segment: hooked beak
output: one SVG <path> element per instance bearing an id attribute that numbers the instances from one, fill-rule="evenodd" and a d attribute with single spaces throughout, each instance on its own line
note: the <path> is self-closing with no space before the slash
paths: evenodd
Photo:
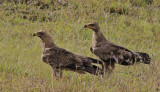
<path id="1" fill-rule="evenodd" d="M 40 36 L 38 32 L 37 32 L 32 35 L 34 36 Z"/>
<path id="2" fill-rule="evenodd" d="M 33 35 L 34 36 L 36 36 L 35 32 Z"/>
<path id="3" fill-rule="evenodd" d="M 89 26 L 85 25 L 84 28 L 87 28 Z"/>

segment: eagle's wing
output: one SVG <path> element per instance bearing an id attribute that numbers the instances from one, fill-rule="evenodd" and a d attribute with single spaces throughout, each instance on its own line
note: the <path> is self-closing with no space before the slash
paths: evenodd
<path id="1" fill-rule="evenodd" d="M 82 67 L 82 60 L 81 60 L 74 54 L 73 53 L 66 50 L 62 48 L 56 47 L 52 47 L 54 48 L 51 48 L 45 51 L 45 53 L 43 53 L 43 58 L 44 62 L 46 62 L 53 66 L 59 67 L 70 68 L 68 67 L 75 68 Z"/>
<path id="2" fill-rule="evenodd" d="M 98 68 L 98 70 L 101 74 L 101 69 L 98 67 L 94 65 L 92 65 L 93 61 L 92 63 L 92 59 L 89 58 L 81 55 L 75 54 L 64 49 L 57 47 L 55 47 L 48 50 L 48 51 L 46 50 L 45 54 L 43 56 L 43 60 L 48 63 L 52 66 L 59 68 L 62 68 L 67 69 L 81 73 L 86 73 L 83 71 L 89 72 L 89 73 L 97 75 L 98 74 L 97 70 Z"/>
<path id="3" fill-rule="evenodd" d="M 121 62 L 125 63 L 123 62 L 127 63 L 127 65 L 129 64 L 133 64 L 135 60 L 135 56 L 138 56 L 138 54 L 131 51 L 123 47 L 116 45 L 112 43 L 106 43 L 98 47 L 92 48 L 95 55 L 96 55 L 101 59 L 105 61 L 111 60 L 118 63 L 123 63 Z"/>

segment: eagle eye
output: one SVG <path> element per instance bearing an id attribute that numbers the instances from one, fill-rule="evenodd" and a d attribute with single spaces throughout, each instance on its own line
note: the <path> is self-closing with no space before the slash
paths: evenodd
<path id="1" fill-rule="evenodd" d="M 94 24 L 90 24 L 91 27 L 92 25 L 92 27 L 96 25 Z"/>
<path id="2" fill-rule="evenodd" d="M 40 32 L 41 37 L 43 35 L 45 34 L 42 32 Z"/>

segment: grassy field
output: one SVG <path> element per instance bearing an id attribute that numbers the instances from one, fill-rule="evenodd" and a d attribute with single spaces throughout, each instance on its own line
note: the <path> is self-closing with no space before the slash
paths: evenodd
<path id="1" fill-rule="evenodd" d="M 160 0 L 67 0 L 69 1 L 61 0 L 1 0 L 0 3 L 0 91 L 3 92 L 40 92 L 38 91 L 47 92 L 156 92 L 160 91 L 160 22 Z M 51 67 L 45 63 L 41 59 L 41 42 L 39 38 L 31 36 L 33 33 L 38 31 L 42 29 L 50 33 L 54 40 L 56 44 L 60 47 L 64 48 L 73 52 L 96 58 L 98 58 L 90 52 L 89 47 L 91 43 L 92 37 L 92 31 L 88 29 L 84 29 L 84 25 L 89 22 L 98 22 L 103 32 L 108 40 L 115 43 L 134 51 L 145 52 L 149 54 L 152 58 L 152 63 L 149 65 L 142 64 L 138 64 L 131 66 L 123 66 L 117 64 L 115 69 L 112 75 L 108 78 L 102 79 L 101 77 L 95 76 L 89 74 L 81 75 L 80 74 L 68 71 L 64 71 L 63 79 L 57 81 L 52 74 Z"/>

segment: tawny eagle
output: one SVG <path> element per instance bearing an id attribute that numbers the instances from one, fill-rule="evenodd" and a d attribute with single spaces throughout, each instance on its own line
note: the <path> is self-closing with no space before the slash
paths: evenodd
<path id="1" fill-rule="evenodd" d="M 89 23 L 85 25 L 85 28 L 89 28 L 93 30 L 92 45 L 90 47 L 91 52 L 100 58 L 104 63 L 105 68 L 103 69 L 106 69 L 110 74 L 113 70 L 116 62 L 117 63 L 123 65 L 132 65 L 136 63 L 134 62 L 139 62 L 147 64 L 150 64 L 151 60 L 150 56 L 146 53 L 141 52 L 137 52 L 131 51 L 125 48 L 115 44 L 107 40 L 100 29 L 99 25 L 97 24 L 99 23 L 94 22 L 93 23 Z"/>
<path id="2" fill-rule="evenodd" d="M 87 72 L 91 74 L 98 75 L 98 74 L 102 74 L 102 73 L 101 69 L 97 66 L 92 64 L 93 63 L 102 62 L 100 61 L 99 60 L 84 56 L 83 55 L 75 54 L 69 51 L 64 49 L 57 46 L 56 45 L 49 34 L 45 31 L 41 30 L 41 31 L 34 33 L 33 36 L 38 36 L 42 41 L 42 57 L 43 61 L 51 66 L 54 72 L 54 75 L 59 78 L 63 77 L 62 76 L 62 70 L 69 70 L 81 73 L 85 73 Z"/>

